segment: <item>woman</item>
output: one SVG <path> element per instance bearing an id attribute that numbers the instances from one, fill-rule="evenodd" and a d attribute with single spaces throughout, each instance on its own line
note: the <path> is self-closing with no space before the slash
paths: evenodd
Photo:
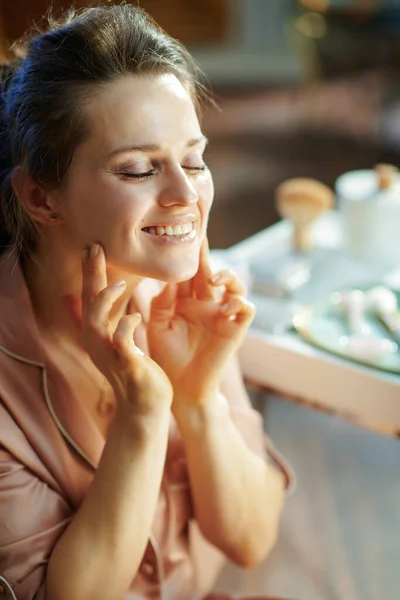
<path id="1" fill-rule="evenodd" d="M 287 475 L 278 458 L 267 461 L 260 417 L 251 409 L 233 356 L 253 317 L 254 307 L 243 298 L 243 286 L 230 271 L 211 276 L 207 255 L 206 227 L 213 196 L 212 178 L 202 158 L 206 143 L 197 116 L 202 89 L 196 78 L 196 69 L 186 50 L 160 30 L 141 10 L 128 6 L 87 9 L 31 40 L 25 55 L 4 82 L 1 149 L 3 249 L 0 271 L 0 587 L 6 597 L 22 600 L 97 600 L 153 598 L 185 600 L 207 594 L 224 556 L 246 567 L 260 562 L 275 542 Z"/>

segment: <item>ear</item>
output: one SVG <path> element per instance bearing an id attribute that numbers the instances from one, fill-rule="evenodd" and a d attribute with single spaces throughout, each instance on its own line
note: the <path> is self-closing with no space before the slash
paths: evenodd
<path id="1" fill-rule="evenodd" d="M 13 170 L 11 181 L 13 190 L 19 201 L 25 208 L 30 217 L 36 222 L 49 224 L 52 221 L 51 216 L 54 210 L 55 204 L 55 200 L 54 195 L 40 187 L 33 179 L 22 167 L 18 166 Z"/>

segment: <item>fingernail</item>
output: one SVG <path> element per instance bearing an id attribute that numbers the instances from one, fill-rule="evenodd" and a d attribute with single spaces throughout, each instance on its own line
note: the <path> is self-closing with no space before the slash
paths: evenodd
<path id="1" fill-rule="evenodd" d="M 126 285 L 126 281 L 122 279 L 121 279 L 114 281 L 112 285 L 117 287 L 121 287 Z"/>
<path id="2" fill-rule="evenodd" d="M 210 281 L 214 282 L 214 283 L 218 282 L 221 278 L 221 274 L 217 273 L 210 277 Z"/>
<path id="3" fill-rule="evenodd" d="M 83 260 L 87 260 L 89 256 L 90 250 L 90 248 L 89 247 L 85 247 L 82 252 L 82 258 Z"/>
<path id="4" fill-rule="evenodd" d="M 93 244 L 91 247 L 90 252 L 90 256 L 91 258 L 95 258 L 97 255 L 99 251 L 100 246 L 97 244 Z"/>
<path id="5" fill-rule="evenodd" d="M 221 311 L 224 312 L 228 312 L 230 308 L 230 305 L 229 304 L 225 304 L 221 306 Z"/>

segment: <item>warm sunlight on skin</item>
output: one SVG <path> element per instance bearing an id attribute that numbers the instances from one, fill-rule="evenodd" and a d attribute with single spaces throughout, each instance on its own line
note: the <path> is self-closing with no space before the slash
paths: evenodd
<path id="1" fill-rule="evenodd" d="M 90 120 L 91 130 L 88 138 L 76 151 L 65 183 L 60 192 L 59 211 L 65 223 L 63 234 L 67 236 L 68 245 L 80 252 L 83 247 L 98 241 L 104 248 L 108 266 L 122 278 L 134 274 L 170 282 L 186 280 L 197 272 L 201 242 L 206 231 L 208 216 L 213 197 L 213 185 L 210 172 L 204 164 L 203 155 L 206 144 L 190 94 L 173 74 L 124 77 L 107 85 L 89 101 L 85 111 Z M 153 228 L 143 232 L 143 228 L 179 225 L 183 223 L 194 229 L 185 235 L 157 236 Z"/>

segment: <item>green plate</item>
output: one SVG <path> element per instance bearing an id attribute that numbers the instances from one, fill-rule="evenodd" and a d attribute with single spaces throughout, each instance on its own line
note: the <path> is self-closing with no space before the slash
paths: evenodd
<path id="1" fill-rule="evenodd" d="M 340 315 L 338 309 L 331 303 L 328 297 L 321 300 L 300 310 L 294 317 L 294 326 L 299 335 L 310 344 L 348 360 L 384 371 L 395 373 L 400 373 L 400 350 L 378 357 L 360 358 L 355 356 L 339 342 L 340 338 L 349 335 L 344 319 Z M 392 340 L 391 335 L 380 321 L 367 315 L 366 320 L 371 327 L 373 333 L 381 338 Z M 379 284 L 359 287 L 363 291 L 367 291 Z M 396 296 L 400 307 L 400 291 L 392 290 Z"/>

